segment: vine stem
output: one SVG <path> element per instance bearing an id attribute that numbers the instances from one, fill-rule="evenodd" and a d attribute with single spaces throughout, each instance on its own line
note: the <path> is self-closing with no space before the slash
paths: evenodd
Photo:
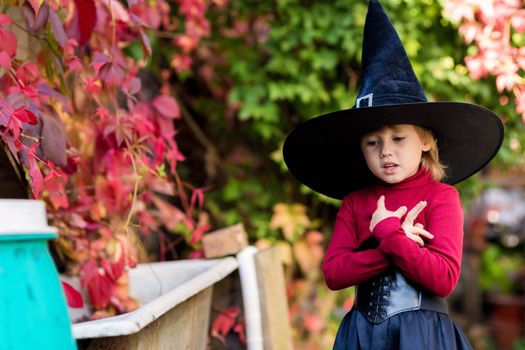
<path id="1" fill-rule="evenodd" d="M 133 153 L 132 148 L 127 138 L 125 138 L 126 146 L 128 150 L 132 164 L 133 173 L 135 177 L 133 193 L 131 206 L 124 226 L 126 233 L 129 234 L 129 228 L 133 214 L 135 210 L 136 203 L 138 194 L 139 180 L 138 171 L 136 161 Z"/>

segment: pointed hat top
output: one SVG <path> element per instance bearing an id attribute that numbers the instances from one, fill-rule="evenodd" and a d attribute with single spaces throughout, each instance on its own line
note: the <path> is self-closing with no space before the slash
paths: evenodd
<path id="1" fill-rule="evenodd" d="M 356 107 L 363 107 L 404 103 L 427 102 L 426 98 L 422 88 L 416 76 L 400 39 L 389 18 L 380 3 L 376 0 L 370 0 L 364 30 L 362 58 L 362 66 L 363 72 L 361 89 L 356 101 Z"/>

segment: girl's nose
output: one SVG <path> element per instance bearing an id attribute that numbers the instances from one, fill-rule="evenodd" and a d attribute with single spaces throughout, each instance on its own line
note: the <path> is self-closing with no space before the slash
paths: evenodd
<path id="1" fill-rule="evenodd" d="M 392 153 L 389 146 L 385 144 L 381 147 L 380 158 L 384 158 L 392 155 Z"/>

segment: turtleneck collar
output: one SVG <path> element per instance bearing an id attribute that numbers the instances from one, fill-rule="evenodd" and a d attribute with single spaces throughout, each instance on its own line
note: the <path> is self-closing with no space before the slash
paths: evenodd
<path id="1" fill-rule="evenodd" d="M 375 187 L 382 190 L 402 190 L 410 188 L 419 187 L 429 183 L 430 182 L 434 181 L 430 171 L 423 167 L 421 167 L 416 174 L 409 177 L 398 183 L 392 184 L 387 183 L 379 180 Z"/>

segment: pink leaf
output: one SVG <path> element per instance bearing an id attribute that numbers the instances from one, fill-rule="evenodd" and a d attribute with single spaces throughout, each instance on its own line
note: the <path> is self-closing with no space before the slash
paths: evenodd
<path id="1" fill-rule="evenodd" d="M 47 193 L 47 196 L 52 205 L 54 209 L 67 208 L 69 207 L 69 201 L 67 196 L 65 192 L 64 185 L 62 178 L 54 173 L 55 172 L 51 172 L 44 178 L 44 187 Z"/>
<path id="2" fill-rule="evenodd" d="M 171 119 L 180 119 L 180 110 L 179 106 L 177 102 L 173 97 L 166 95 L 158 95 L 152 102 L 153 106 L 160 115 L 166 118 Z"/>
<path id="3" fill-rule="evenodd" d="M 188 35 L 179 35 L 174 39 L 174 43 L 179 47 L 181 48 L 184 53 L 188 53 L 194 49 L 196 48 L 198 43 L 196 38 Z"/>
<path id="4" fill-rule="evenodd" d="M 305 327 L 309 332 L 314 333 L 320 333 L 323 328 L 325 327 L 325 323 L 323 319 L 317 314 L 307 314 L 304 318 L 304 323 Z"/>
<path id="5" fill-rule="evenodd" d="M 0 28 L 0 51 L 5 51 L 10 57 L 14 57 L 16 54 L 18 43 L 16 38 L 14 34 L 10 31 L 1 27 Z"/>
<path id="6" fill-rule="evenodd" d="M 42 191 L 43 187 L 43 177 L 41 171 L 37 165 L 36 161 L 33 161 L 29 169 L 29 173 L 31 180 L 31 186 L 34 198 L 38 198 L 40 195 Z"/>
<path id="7" fill-rule="evenodd" d="M 6 15 L 2 14 L 0 14 L 0 26 L 7 25 L 5 24 L 9 25 L 13 23 L 12 22 L 11 18 Z"/>
<path id="8" fill-rule="evenodd" d="M 191 202 L 190 206 L 193 207 L 194 207 L 195 203 L 198 203 L 199 207 L 200 208 L 201 208 L 204 202 L 204 189 L 202 188 L 195 188 L 192 193 Z"/>
<path id="9" fill-rule="evenodd" d="M 205 258 L 204 252 L 203 249 L 197 249 L 192 251 L 191 251 L 189 255 L 188 256 L 189 259 L 201 259 Z"/>
<path id="10" fill-rule="evenodd" d="M 223 311 L 217 316 L 213 322 L 211 332 L 212 336 L 216 337 L 222 341 L 225 345 L 225 337 L 232 329 L 236 323 L 236 318 L 239 313 L 239 309 L 236 307 L 229 307 Z"/>
<path id="11" fill-rule="evenodd" d="M 112 0 L 98 0 L 107 7 L 109 12 L 114 16 L 116 20 L 124 23 L 128 23 L 130 20 L 130 16 L 128 10 L 119 2 Z M 128 8 L 129 7 L 133 6 L 130 4 L 128 4 Z"/>
<path id="12" fill-rule="evenodd" d="M 207 225 L 202 225 L 204 226 L 200 226 L 192 232 L 190 242 L 190 244 L 194 244 L 200 242 L 205 231 L 209 230 L 211 226 Z"/>
<path id="13" fill-rule="evenodd" d="M 171 60 L 170 64 L 176 71 L 180 73 L 181 72 L 190 70 L 192 63 L 193 62 L 191 57 L 187 55 L 174 55 Z"/>
<path id="14" fill-rule="evenodd" d="M 0 51 L 0 66 L 6 69 L 10 69 L 11 67 L 11 57 L 5 52 L 4 51 Z"/>
<path id="15" fill-rule="evenodd" d="M 62 281 L 61 280 L 63 289 L 66 298 L 67 304 L 69 307 L 74 308 L 82 308 L 84 305 L 82 296 L 76 289 L 66 282 Z"/>

